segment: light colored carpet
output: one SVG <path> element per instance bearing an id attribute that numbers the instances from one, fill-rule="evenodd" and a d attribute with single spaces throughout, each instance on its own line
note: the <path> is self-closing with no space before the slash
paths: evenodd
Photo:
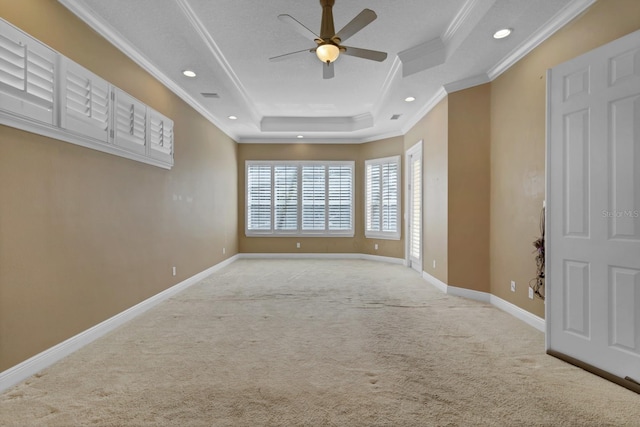
<path id="1" fill-rule="evenodd" d="M 545 354 L 543 334 L 490 305 L 442 294 L 408 268 L 375 262 L 348 260 L 240 260 L 35 376 L 0 395 L 0 425 L 97 426 L 601 426 L 640 426 L 640 399 L 638 395 Z"/>

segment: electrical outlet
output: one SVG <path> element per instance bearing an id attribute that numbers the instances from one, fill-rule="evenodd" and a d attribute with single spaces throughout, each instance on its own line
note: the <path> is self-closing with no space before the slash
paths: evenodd
<path id="1" fill-rule="evenodd" d="M 223 247 L 222 250 L 223 255 L 226 254 L 226 248 Z"/>
<path id="2" fill-rule="evenodd" d="M 529 299 L 534 299 L 534 293 L 533 288 L 529 287 L 528 290 L 528 295 Z"/>
<path id="3" fill-rule="evenodd" d="M 377 250 L 378 250 L 378 244 L 376 244 L 378 243 L 374 244 L 374 249 Z"/>
<path id="4" fill-rule="evenodd" d="M 297 248 L 299 249 L 301 247 L 300 242 L 297 242 L 296 245 Z"/>
<path id="5" fill-rule="evenodd" d="M 176 276 L 176 268 L 174 265 L 172 268 L 172 275 L 175 276 Z"/>
<path id="6" fill-rule="evenodd" d="M 433 269 L 436 269 L 436 261 L 434 258 L 433 263 Z"/>
<path id="7" fill-rule="evenodd" d="M 516 290 L 516 283 L 515 281 L 511 281 L 511 283 L 510 287 L 512 292 L 515 292 Z"/>

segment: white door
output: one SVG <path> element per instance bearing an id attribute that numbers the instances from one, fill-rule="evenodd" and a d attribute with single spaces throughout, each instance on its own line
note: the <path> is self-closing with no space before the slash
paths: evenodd
<path id="1" fill-rule="evenodd" d="M 568 356 L 614 375 L 624 385 L 640 381 L 640 30 L 552 69 L 548 74 L 547 209 L 548 238 L 547 243 L 547 348 L 552 353 Z"/>
<path id="2" fill-rule="evenodd" d="M 407 210 L 408 214 L 407 225 L 407 261 L 409 266 L 422 273 L 422 214 L 422 140 L 408 150 L 406 154 L 407 174 Z"/>

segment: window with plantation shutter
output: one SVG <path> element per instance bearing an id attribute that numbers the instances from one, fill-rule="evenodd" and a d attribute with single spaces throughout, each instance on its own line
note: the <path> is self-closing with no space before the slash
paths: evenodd
<path id="1" fill-rule="evenodd" d="M 272 165 L 253 164 L 247 166 L 247 172 L 246 176 L 247 186 L 247 232 L 256 231 L 272 231 L 271 217 L 272 205 Z"/>
<path id="2" fill-rule="evenodd" d="M 146 143 L 147 107 L 142 103 L 121 90 L 114 87 L 114 121 L 113 125 L 114 137 L 114 144 L 142 154 L 146 153 Z"/>
<path id="3" fill-rule="evenodd" d="M 149 149 L 148 153 L 150 157 L 173 164 L 173 149 L 174 145 L 173 124 L 171 120 L 150 108 L 147 108 L 148 112 L 147 122 L 148 124 L 147 130 L 149 138 Z"/>
<path id="4" fill-rule="evenodd" d="M 329 230 L 351 230 L 353 227 L 352 208 L 353 204 L 353 169 L 349 166 L 328 166 L 328 208 L 329 212 L 328 225 Z"/>
<path id="5" fill-rule="evenodd" d="M 353 184 L 354 162 L 302 162 L 280 161 L 246 161 L 246 235 L 299 236 L 354 236 L 353 220 Z"/>
<path id="6" fill-rule="evenodd" d="M 282 165 L 278 166 L 274 166 L 274 190 L 275 194 L 274 225 L 274 230 L 285 231 L 296 231 L 298 228 L 298 178 L 297 167 L 294 165 Z"/>
<path id="7" fill-rule="evenodd" d="M 400 156 L 365 161 L 365 236 L 370 238 L 395 239 L 400 239 Z"/>
<path id="8" fill-rule="evenodd" d="M 0 20 L 0 109 L 11 112 L 23 117 L 49 124 L 54 124 L 54 104 L 56 60 L 56 53 L 47 47 L 6 23 Z"/>
<path id="9" fill-rule="evenodd" d="M 325 222 L 326 208 L 325 165 L 307 165 L 302 167 L 302 231 L 322 231 L 326 229 Z"/>
<path id="10" fill-rule="evenodd" d="M 93 138 L 102 142 L 108 142 L 108 138 L 110 107 L 110 85 L 104 80 L 72 61 L 65 58 L 62 62 L 63 72 L 63 95 L 62 124 L 63 128 L 77 133 L 84 136 Z"/>

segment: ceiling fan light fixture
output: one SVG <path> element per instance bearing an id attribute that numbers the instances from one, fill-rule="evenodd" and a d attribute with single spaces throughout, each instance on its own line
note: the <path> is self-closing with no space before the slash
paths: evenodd
<path id="1" fill-rule="evenodd" d="M 331 43 L 325 43 L 317 47 L 316 52 L 317 57 L 324 63 L 331 63 L 335 61 L 338 57 L 340 53 L 339 47 Z"/>

